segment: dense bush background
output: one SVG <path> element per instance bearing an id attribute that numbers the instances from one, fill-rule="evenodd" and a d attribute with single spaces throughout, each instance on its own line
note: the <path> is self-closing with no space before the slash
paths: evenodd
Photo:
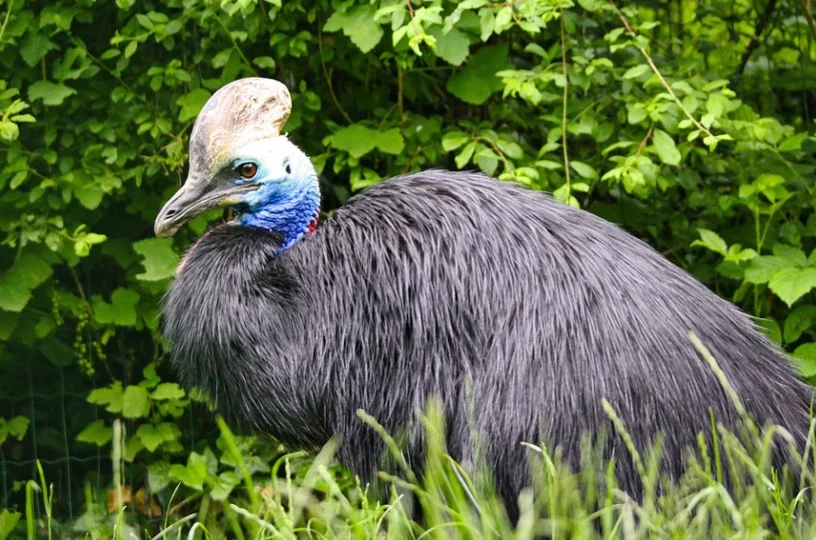
<path id="1" fill-rule="evenodd" d="M 98 529 L 107 511 L 112 475 L 113 420 L 123 419 L 123 497 L 138 518 L 155 523 L 170 508 L 176 513 L 236 495 L 239 474 L 209 412 L 184 394 L 164 368 L 156 308 L 185 247 L 218 215 L 200 217 L 173 239 L 152 238 L 152 222 L 159 208 L 185 177 L 186 141 L 197 112 L 212 92 L 235 78 L 255 75 L 276 78 L 289 86 L 295 106 L 285 131 L 311 155 L 324 179 L 324 209 L 330 211 L 359 189 L 399 173 L 433 167 L 477 169 L 542 190 L 622 225 L 749 313 L 760 317 L 770 336 L 794 355 L 807 378 L 816 375 L 816 204 L 815 191 L 816 31 L 811 0 L 754 2 L 725 0 L 626 2 L 623 11 L 607 0 L 452 1 L 448 0 L 304 0 L 37 1 L 0 1 L 0 383 L 0 509 L 0 538 L 24 503 L 23 481 L 38 478 L 34 458 L 42 460 L 47 481 L 54 483 L 54 515 L 71 527 Z M 249 439 L 238 440 L 252 472 L 264 473 L 281 449 Z M 203 506 L 202 519 L 219 520 L 222 514 Z"/>

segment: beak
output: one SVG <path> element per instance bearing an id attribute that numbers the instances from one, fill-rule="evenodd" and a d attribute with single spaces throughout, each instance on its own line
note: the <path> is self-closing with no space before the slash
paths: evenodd
<path id="1" fill-rule="evenodd" d="M 154 223 L 154 232 L 157 237 L 166 237 L 173 236 L 183 224 L 209 209 L 230 206 L 240 203 L 240 195 L 256 190 L 261 186 L 257 184 L 228 185 L 207 191 L 207 184 L 203 182 L 197 182 L 189 180 L 167 202 L 160 211 Z"/>

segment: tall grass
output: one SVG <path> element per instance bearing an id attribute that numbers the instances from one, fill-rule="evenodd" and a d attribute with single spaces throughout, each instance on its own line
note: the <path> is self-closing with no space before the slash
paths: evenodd
<path id="1" fill-rule="evenodd" d="M 486 538 L 517 539 L 548 538 L 571 539 L 618 538 L 753 538 L 816 539 L 812 490 L 816 482 L 816 447 L 813 443 L 813 422 L 805 454 L 799 456 L 797 474 L 771 468 L 772 439 L 790 440 L 780 428 L 761 430 L 745 415 L 745 431 L 734 434 L 711 418 L 711 446 L 701 432 L 698 446 L 689 456 L 687 471 L 674 483 L 660 475 L 660 439 L 649 453 L 640 454 L 631 443 L 629 447 L 644 485 L 643 497 L 637 501 L 615 486 L 614 463 L 602 459 L 600 437 L 585 437 L 579 470 L 571 470 L 561 458 L 560 450 L 538 445 L 528 445 L 534 485 L 519 495 L 520 516 L 516 524 L 509 521 L 504 506 L 491 487 L 487 470 L 457 464 L 447 453 L 444 439 L 445 427 L 440 408 L 432 402 L 420 419 L 425 433 L 426 463 L 421 475 L 410 468 L 402 456 L 399 443 L 372 418 L 360 410 L 360 417 L 384 438 L 396 472 L 379 474 L 379 497 L 355 478 L 348 484 L 340 483 L 333 460 L 338 441 L 331 441 L 304 467 L 302 454 L 288 454 L 277 460 L 266 477 L 251 475 L 226 423 L 218 422 L 243 482 L 243 488 L 224 503 L 219 519 L 202 520 L 203 511 L 166 524 L 153 538 L 328 539 L 477 539 Z M 744 408 L 706 349 L 692 336 L 694 342 L 730 394 L 736 408 L 744 414 Z M 629 441 L 625 426 L 607 402 L 603 407 L 623 439 Z M 32 510 L 25 513 L 30 538 L 34 527 Z M 46 508 L 51 508 L 49 490 L 40 490 Z M 36 487 L 32 483 L 29 505 Z M 119 524 L 122 511 L 113 518 Z"/>

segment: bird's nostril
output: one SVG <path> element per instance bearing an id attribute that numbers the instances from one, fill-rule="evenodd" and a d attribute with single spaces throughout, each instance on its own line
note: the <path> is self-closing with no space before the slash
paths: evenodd
<path id="1" fill-rule="evenodd" d="M 177 210 L 172 208 L 166 211 L 166 217 L 170 217 L 174 216 L 177 212 Z"/>

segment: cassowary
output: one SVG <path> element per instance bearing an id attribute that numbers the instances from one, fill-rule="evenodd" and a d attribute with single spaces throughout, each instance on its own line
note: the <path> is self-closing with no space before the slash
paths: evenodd
<path id="1" fill-rule="evenodd" d="M 803 446 L 809 427 L 811 388 L 798 379 L 784 355 L 756 329 L 750 318 L 639 240 L 609 222 L 531 190 L 479 174 L 436 170 L 399 176 L 365 189 L 318 226 L 320 195 L 317 175 L 308 157 L 279 132 L 292 107 L 288 90 L 277 81 L 249 77 L 224 86 L 208 100 L 191 131 L 188 180 L 161 210 L 155 222 L 155 235 L 167 236 L 205 209 L 228 206 L 237 210 L 237 219 L 209 230 L 187 253 L 165 300 L 162 327 L 170 346 L 171 363 L 183 385 L 204 391 L 229 423 L 245 431 L 268 434 L 294 447 L 317 448 L 340 434 L 339 460 L 364 479 L 371 479 L 385 448 L 377 434 L 356 415 L 362 408 L 391 432 L 418 427 L 417 413 L 431 396 L 439 399 L 447 422 L 447 449 L 457 460 L 471 460 L 475 428 L 499 493 L 513 509 L 516 496 L 531 478 L 525 442 L 559 445 L 567 461 L 577 467 L 583 433 L 611 432 L 606 458 L 615 458 L 620 486 L 635 493 L 642 488 L 633 460 L 601 405 L 607 399 L 642 452 L 663 433 L 663 470 L 673 479 L 684 471 L 684 449 L 696 446 L 698 432 L 711 434 L 709 407 L 724 426 L 738 426 L 739 415 L 721 384 L 688 337 L 693 330 L 708 347 L 749 412 L 760 424 L 779 423 Z M 415 467 L 423 464 L 422 436 L 416 428 L 406 456 Z M 780 467 L 788 458 L 781 449 L 774 458 Z"/>

